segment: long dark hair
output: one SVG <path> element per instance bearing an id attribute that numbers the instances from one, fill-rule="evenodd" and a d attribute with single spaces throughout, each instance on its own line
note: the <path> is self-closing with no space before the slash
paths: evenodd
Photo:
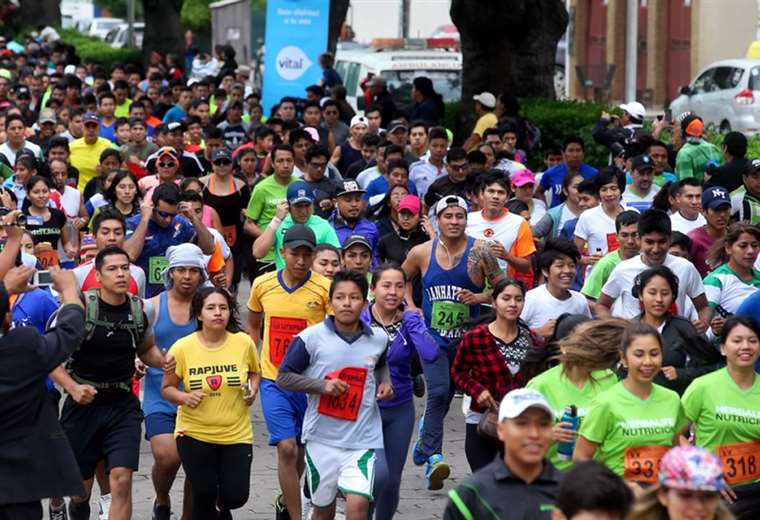
<path id="1" fill-rule="evenodd" d="M 134 174 L 127 170 L 118 170 L 113 179 L 109 187 L 104 194 L 104 198 L 110 203 L 115 206 L 117 200 L 116 187 L 123 179 L 130 178 L 133 182 L 135 186 L 135 195 L 132 202 L 133 210 L 138 209 L 139 211 L 140 199 L 140 191 L 137 180 Z"/>
<path id="2" fill-rule="evenodd" d="M 226 326 L 227 332 L 235 333 L 243 331 L 239 318 L 237 306 L 235 299 L 226 289 L 215 287 L 202 287 L 194 295 L 191 306 L 191 316 L 197 319 L 197 330 L 201 330 L 203 326 L 200 316 L 205 301 L 211 294 L 221 294 L 227 302 L 230 312 L 229 320 Z"/>

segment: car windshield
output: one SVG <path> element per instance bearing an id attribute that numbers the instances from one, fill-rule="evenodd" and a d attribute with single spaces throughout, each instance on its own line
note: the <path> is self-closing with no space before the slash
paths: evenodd
<path id="1" fill-rule="evenodd" d="M 760 66 L 756 66 L 751 68 L 749 78 L 748 89 L 755 91 L 760 91 Z"/>
<path id="2" fill-rule="evenodd" d="M 96 28 L 99 30 L 109 30 L 116 27 L 122 23 L 121 21 L 117 20 L 97 20 L 96 23 Z"/>
<path id="3" fill-rule="evenodd" d="M 461 96 L 462 81 L 461 80 L 461 71 L 455 70 L 421 70 L 387 71 L 382 71 L 381 76 L 386 80 L 388 88 L 392 95 L 394 102 L 399 106 L 407 106 L 412 104 L 412 99 L 411 92 L 413 79 L 420 76 L 425 76 L 431 79 L 433 83 L 435 91 L 442 95 L 444 101 L 449 101 L 458 100 Z"/>

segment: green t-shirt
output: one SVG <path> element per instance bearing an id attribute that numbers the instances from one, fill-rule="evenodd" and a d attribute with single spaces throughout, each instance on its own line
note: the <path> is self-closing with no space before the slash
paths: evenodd
<path id="1" fill-rule="evenodd" d="M 614 472 L 622 477 L 625 469 L 624 458 L 626 449 L 648 446 L 672 446 L 676 434 L 684 429 L 687 424 L 678 394 L 655 383 L 649 396 L 645 401 L 640 399 L 626 389 L 623 382 L 619 382 L 608 390 L 600 394 L 594 402 L 581 425 L 579 435 L 600 446 L 596 452 L 595 459 L 605 464 Z M 656 468 L 648 468 L 653 471 L 656 476 Z"/>
<path id="2" fill-rule="evenodd" d="M 597 300 L 600 296 L 603 287 L 614 269 L 622 260 L 619 254 L 619 250 L 607 254 L 603 257 L 594 265 L 580 292 L 585 296 Z"/>
<path id="3" fill-rule="evenodd" d="M 739 388 L 728 373 L 727 369 L 723 368 L 695 379 L 688 387 L 682 398 L 685 415 L 696 427 L 696 446 L 718 453 L 718 447 L 733 444 L 760 440 L 760 377 L 756 377 L 753 386 L 745 391 Z M 725 468 L 727 476 L 731 476 L 731 472 L 737 470 L 728 463 Z M 741 483 L 746 484 L 760 481 L 760 477 Z M 755 462 L 760 465 L 760 459 Z"/>
<path id="4" fill-rule="evenodd" d="M 695 177 L 701 184 L 704 179 L 704 175 L 707 163 L 711 161 L 720 164 L 723 159 L 722 151 L 715 145 L 700 138 L 699 142 L 686 142 L 678 152 L 676 159 L 676 173 L 680 181 L 689 177 Z"/>
<path id="5" fill-rule="evenodd" d="M 576 406 L 581 425 L 593 400 L 602 392 L 617 384 L 617 379 L 611 370 L 600 370 L 592 373 L 592 380 L 587 381 L 583 388 L 579 388 L 568 379 L 563 373 L 563 367 L 558 365 L 542 373 L 529 381 L 527 387 L 537 390 L 545 396 L 554 411 L 556 422 L 560 421 L 566 407 L 572 405 Z M 572 462 L 558 458 L 557 454 L 558 444 L 554 443 L 550 449 L 548 456 L 555 467 L 561 470 L 565 470 L 572 466 Z"/>
<path id="6" fill-rule="evenodd" d="M 262 231 L 267 227 L 275 215 L 278 204 L 286 200 L 287 192 L 287 186 L 284 186 L 276 181 L 275 175 L 270 175 L 255 186 L 246 211 L 247 217 L 253 220 Z M 270 249 L 266 255 L 259 260 L 263 262 L 273 262 L 275 259 L 274 250 Z M 298 178 L 291 176 L 288 185 L 298 181 Z"/>
<path id="7" fill-rule="evenodd" d="M 325 243 L 332 245 L 339 249 L 341 245 L 334 228 L 328 221 L 316 215 L 312 215 L 306 222 L 305 225 L 312 229 L 315 235 L 317 245 Z M 278 227 L 275 233 L 275 241 L 274 248 L 276 269 L 280 270 L 285 267 L 285 263 L 280 253 L 282 246 L 284 233 L 294 224 L 292 217 L 289 213 Z"/>

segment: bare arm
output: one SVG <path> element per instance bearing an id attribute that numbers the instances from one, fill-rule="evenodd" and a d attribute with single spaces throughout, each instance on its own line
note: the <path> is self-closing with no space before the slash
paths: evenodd
<path id="1" fill-rule="evenodd" d="M 6 274 L 15 266 L 15 262 L 21 247 L 21 238 L 23 234 L 23 230 L 17 226 L 10 225 L 5 227 L 7 233 L 7 237 L 4 249 L 0 253 L 0 279 L 4 279 Z M 3 220 L 6 222 L 14 222 L 17 215 L 21 213 L 20 211 L 13 211 L 6 216 Z"/>
<path id="2" fill-rule="evenodd" d="M 337 146 L 333 149 L 332 155 L 330 159 L 330 161 L 333 165 L 337 165 L 339 163 L 341 156 L 341 148 Z"/>
<path id="3" fill-rule="evenodd" d="M 416 246 L 409 251 L 409 253 L 401 267 L 405 274 L 408 281 L 405 287 L 405 300 L 409 309 L 412 310 L 417 310 L 413 300 L 413 286 L 411 282 L 414 278 L 420 274 L 419 257 L 419 248 L 422 246 Z"/>
<path id="4" fill-rule="evenodd" d="M 596 302 L 594 309 L 599 319 L 605 319 L 611 317 L 611 309 L 614 302 L 611 297 L 601 292 L 600 296 Z"/>
<path id="5" fill-rule="evenodd" d="M 577 439 L 572 458 L 573 462 L 580 462 L 592 459 L 594 456 L 599 446 L 598 444 L 592 442 L 581 436 L 578 436 Z"/>
<path id="6" fill-rule="evenodd" d="M 211 223 L 213 228 L 217 230 L 221 231 L 222 227 L 222 225 L 221 220 L 217 211 L 213 208 L 211 208 Z"/>
<path id="7" fill-rule="evenodd" d="M 478 145 L 481 141 L 481 136 L 475 133 L 472 133 L 462 146 L 466 151 L 470 151 Z"/>
<path id="8" fill-rule="evenodd" d="M 180 203 L 180 213 L 190 221 L 196 233 L 198 247 L 202 250 L 204 254 L 209 255 L 213 254 L 215 247 L 215 243 L 213 235 L 208 230 L 208 229 L 199 217 L 184 204 L 188 203 Z"/>
<path id="9" fill-rule="evenodd" d="M 140 360 L 150 367 L 157 368 L 162 368 L 164 363 L 164 356 L 155 344 L 153 337 L 149 337 L 144 340 L 143 344 L 137 353 Z"/>
<path id="10" fill-rule="evenodd" d="M 258 346 L 260 342 L 261 334 L 261 328 L 263 316 L 263 313 L 254 312 L 249 309 L 248 320 L 248 332 L 254 343 Z"/>
<path id="11" fill-rule="evenodd" d="M 472 281 L 479 285 L 484 285 L 486 279 L 493 285 L 497 284 L 501 279 L 505 278 L 505 274 L 499 265 L 496 256 L 491 249 L 485 245 L 482 241 L 476 241 L 475 246 L 469 251 L 467 262 L 467 271 Z"/>
<path id="12" fill-rule="evenodd" d="M 142 252 L 147 233 L 148 225 L 152 212 L 152 208 L 145 206 L 141 207 L 141 218 L 137 227 L 129 238 L 124 242 L 124 249 L 128 254 L 132 262 L 136 262 Z"/>
<path id="13" fill-rule="evenodd" d="M 277 208 L 275 216 L 264 231 L 257 237 L 252 246 L 252 251 L 254 258 L 260 258 L 264 257 L 274 244 L 276 231 L 279 226 L 288 213 L 289 207 L 288 202 L 281 202 Z"/>
<path id="14" fill-rule="evenodd" d="M 246 218 L 244 225 L 244 232 L 250 236 L 254 237 L 254 238 L 258 237 L 262 234 L 262 230 L 258 226 L 252 219 Z"/>

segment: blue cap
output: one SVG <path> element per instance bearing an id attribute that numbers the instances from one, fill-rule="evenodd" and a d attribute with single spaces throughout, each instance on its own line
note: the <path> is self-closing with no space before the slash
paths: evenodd
<path id="1" fill-rule="evenodd" d="M 718 186 L 705 188 L 705 189 L 702 195 L 702 205 L 703 209 L 716 209 L 724 205 L 731 206 L 731 201 L 729 193 L 725 188 Z"/>
<path id="2" fill-rule="evenodd" d="M 289 186 L 287 192 L 287 200 L 289 204 L 307 203 L 313 204 L 315 200 L 313 191 L 310 185 L 303 181 L 297 181 Z"/>

